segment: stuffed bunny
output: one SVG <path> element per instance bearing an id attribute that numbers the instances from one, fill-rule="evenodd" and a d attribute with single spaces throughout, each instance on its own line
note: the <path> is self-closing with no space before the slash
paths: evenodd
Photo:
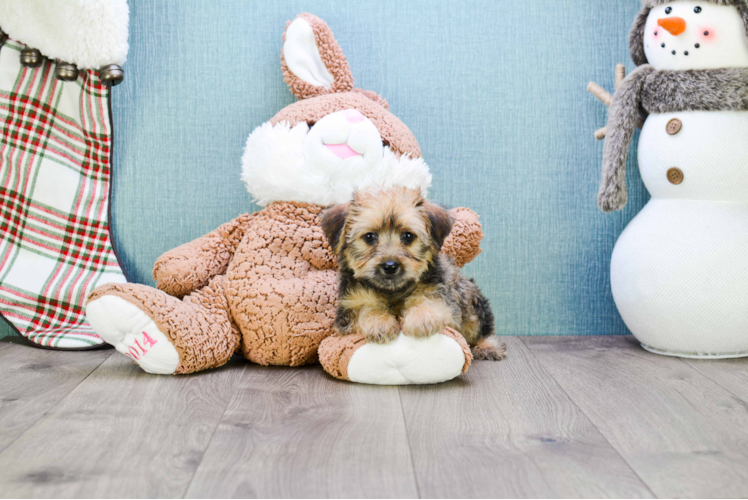
<path id="1" fill-rule="evenodd" d="M 355 189 L 401 185 L 426 192 L 432 179 L 413 134 L 390 110 L 386 101 L 372 92 L 355 89 L 347 61 L 326 23 L 311 14 L 302 14 L 287 25 L 281 59 L 285 81 L 299 101 L 283 109 L 268 122 L 256 128 L 249 137 L 243 159 L 243 180 L 257 203 L 267 208 L 250 215 L 242 215 L 200 238 L 163 254 L 155 263 L 153 274 L 158 289 L 138 284 L 111 284 L 96 289 L 89 297 L 86 315 L 98 334 L 120 352 L 131 357 L 145 372 L 161 374 L 186 374 L 223 365 L 237 352 L 257 364 L 297 366 L 317 362 L 320 342 L 331 335 L 337 300 L 337 263 L 320 226 L 320 215 L 325 206 L 348 201 Z M 451 210 L 456 225 L 442 248 L 461 266 L 477 256 L 482 233 L 476 215 L 466 208 Z M 469 350 L 459 364 L 469 364 Z"/>

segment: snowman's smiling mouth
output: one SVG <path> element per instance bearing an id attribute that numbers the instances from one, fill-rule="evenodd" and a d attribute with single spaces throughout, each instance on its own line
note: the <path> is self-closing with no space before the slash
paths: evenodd
<path id="1" fill-rule="evenodd" d="M 351 157 L 358 156 L 363 156 L 354 150 L 346 144 L 325 144 L 325 147 L 331 152 L 338 157 L 344 160 Z"/>

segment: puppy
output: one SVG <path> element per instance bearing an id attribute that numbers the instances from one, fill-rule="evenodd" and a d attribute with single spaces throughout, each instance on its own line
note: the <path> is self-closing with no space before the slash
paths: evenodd
<path id="1" fill-rule="evenodd" d="M 322 226 L 331 247 L 339 259 L 339 301 L 335 326 L 339 334 L 362 333 L 369 342 L 386 343 L 396 338 L 401 330 L 404 335 L 420 338 L 437 334 L 448 326 L 462 333 L 469 344 L 476 359 L 502 359 L 506 350 L 494 332 L 494 318 L 489 304 L 474 282 L 464 277 L 450 257 L 440 252 L 442 244 L 451 231 L 453 222 L 446 210 L 423 199 L 417 189 L 396 188 L 384 191 L 355 192 L 352 202 L 330 208 L 323 213 Z"/>

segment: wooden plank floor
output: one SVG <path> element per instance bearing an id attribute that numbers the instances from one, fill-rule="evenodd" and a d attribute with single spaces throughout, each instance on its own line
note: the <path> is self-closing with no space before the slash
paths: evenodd
<path id="1" fill-rule="evenodd" d="M 56 352 L 33 349 L 10 339 L 0 340 L 0 497 L 561 497 L 748 497 L 748 360 L 704 362 L 661 357 L 645 352 L 629 337 L 507 337 L 509 358 L 501 362 L 475 362 L 467 375 L 446 384 L 424 387 L 371 387 L 335 381 L 316 366 L 297 369 L 259 367 L 237 358 L 221 369 L 191 376 L 173 377 L 149 376 L 116 351 Z"/>

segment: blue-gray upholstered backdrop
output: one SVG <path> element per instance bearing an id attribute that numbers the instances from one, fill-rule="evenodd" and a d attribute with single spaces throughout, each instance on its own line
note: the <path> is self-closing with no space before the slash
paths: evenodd
<path id="1" fill-rule="evenodd" d="M 626 43 L 628 30 L 640 5 L 639 0 L 382 0 L 373 2 L 281 0 L 131 0 L 130 50 L 124 83 L 114 89 L 113 108 L 115 125 L 113 231 L 126 270 L 136 282 L 151 284 L 151 266 L 160 253 L 208 232 L 242 212 L 256 210 L 239 179 L 241 153 L 248 133 L 294 100 L 282 79 L 279 60 L 284 23 L 303 11 L 313 12 L 327 21 L 349 60 L 357 86 L 385 95 L 394 111 L 415 134 L 435 179 L 431 198 L 452 206 L 468 206 L 480 214 L 486 236 L 483 254 L 465 270 L 475 277 L 492 302 L 500 334 L 627 334 L 613 302 L 609 282 L 609 259 L 617 236 L 648 199 L 632 155 L 629 167 L 630 203 L 623 212 L 605 216 L 595 205 L 602 146 L 591 134 L 606 123 L 606 108 L 584 90 L 590 79 L 612 88 L 614 64 L 624 62 L 632 69 Z"/>

